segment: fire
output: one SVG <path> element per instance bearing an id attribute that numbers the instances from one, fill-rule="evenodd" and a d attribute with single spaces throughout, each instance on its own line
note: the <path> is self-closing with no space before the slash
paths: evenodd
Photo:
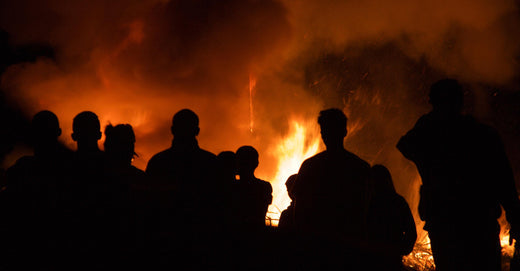
<path id="1" fill-rule="evenodd" d="M 435 266 L 433 257 L 431 249 L 431 243 L 427 232 L 423 231 L 421 236 L 419 236 L 414 247 L 413 251 L 408 255 L 403 257 L 403 264 L 408 267 L 414 270 L 435 270 Z"/>
<path id="2" fill-rule="evenodd" d="M 408 255 L 403 258 L 403 264 L 408 267 L 414 270 L 435 270 L 435 266 L 431 248 L 430 240 L 427 232 L 421 229 L 418 229 L 419 236 L 416 243 L 413 251 Z M 516 240 L 513 239 L 512 245 L 510 242 L 510 235 L 509 233 L 510 227 L 505 218 L 504 212 L 498 220 L 501 227 L 500 236 L 500 242 L 502 255 L 505 262 L 505 266 L 507 266 L 508 262 L 514 257 Z M 509 270 L 508 268 L 504 268 L 504 262 L 502 270 Z"/>
<path id="3" fill-rule="evenodd" d="M 501 249 L 502 254 L 505 258 L 509 260 L 514 256 L 516 240 L 514 238 L 511 243 L 510 245 L 510 226 L 506 219 L 505 214 L 503 211 L 501 216 L 498 220 L 501 227 L 500 234 L 500 242 L 502 250 Z"/>
<path id="4" fill-rule="evenodd" d="M 279 143 L 272 151 L 279 159 L 277 171 L 274 178 L 271 178 L 271 184 L 273 188 L 273 202 L 269 207 L 266 219 L 267 224 L 273 226 L 277 226 L 281 212 L 289 206 L 291 201 L 286 191 L 285 183 L 288 177 L 297 173 L 303 161 L 319 151 L 320 141 L 319 131 L 315 121 L 303 121 L 291 120 L 290 127 L 288 135 L 280 139 Z"/>

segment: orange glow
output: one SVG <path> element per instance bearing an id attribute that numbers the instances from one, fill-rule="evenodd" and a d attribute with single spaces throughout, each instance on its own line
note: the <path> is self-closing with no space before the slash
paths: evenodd
<path id="1" fill-rule="evenodd" d="M 298 173 L 301 163 L 306 159 L 315 154 L 319 151 L 320 141 L 319 131 L 315 121 L 298 121 L 293 119 L 290 123 L 290 127 L 288 135 L 280 139 L 280 143 L 271 150 L 278 159 L 278 169 L 275 175 L 271 180 L 271 184 L 273 188 L 273 202 L 269 207 L 266 222 L 267 225 L 277 226 L 281 212 L 289 206 L 291 201 L 287 193 L 285 185 L 287 178 L 293 174 Z"/>

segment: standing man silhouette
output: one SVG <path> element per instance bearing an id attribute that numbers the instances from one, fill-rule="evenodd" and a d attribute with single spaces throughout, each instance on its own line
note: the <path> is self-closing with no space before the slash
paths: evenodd
<path id="1" fill-rule="evenodd" d="M 154 188 L 155 198 L 155 217 L 161 239 L 170 239 L 177 247 L 179 260 L 188 262 L 192 265 L 203 264 L 209 255 L 208 251 L 210 232 L 214 231 L 217 215 L 214 211 L 217 207 L 215 203 L 215 190 L 214 185 L 218 183 L 218 174 L 216 170 L 216 155 L 200 148 L 196 138 L 200 132 L 198 116 L 192 111 L 188 109 L 182 109 L 173 116 L 171 130 L 173 136 L 172 147 L 153 156 L 148 163 L 146 173 Z M 203 265 L 196 268 L 204 269 Z"/>
<path id="2" fill-rule="evenodd" d="M 96 251 L 101 247 L 102 237 L 104 230 L 104 224 L 106 217 L 107 204 L 108 200 L 106 191 L 105 164 L 105 159 L 104 152 L 99 149 L 98 143 L 102 135 L 99 118 L 94 112 L 88 111 L 83 111 L 75 116 L 73 120 L 73 132 L 71 135 L 72 139 L 77 143 L 77 149 L 73 156 L 72 162 L 73 164 L 70 173 L 70 181 L 65 185 L 64 202 L 66 205 L 65 210 L 71 218 L 67 223 L 71 223 L 68 225 L 71 237 L 68 241 L 70 246 L 88 250 L 89 252 Z"/>
<path id="3" fill-rule="evenodd" d="M 432 84 L 429 96 L 433 110 L 420 118 L 412 129 L 399 140 L 397 147 L 404 156 L 415 163 L 422 180 L 419 208 L 420 218 L 426 222 L 424 227 L 429 233 L 434 261 L 439 271 L 454 270 L 460 271 L 469 270 L 501 270 L 501 251 L 499 239 L 500 228 L 497 219 L 501 214 L 500 204 L 504 207 L 508 220 L 512 227 L 510 232 L 515 238 L 518 233 L 519 202 L 512 171 L 500 137 L 494 129 L 478 122 L 473 117 L 462 114 L 463 100 L 463 88 L 455 79 L 444 79 Z"/>
<path id="4" fill-rule="evenodd" d="M 323 266 L 330 269 L 345 268 L 343 258 L 355 260 L 356 256 L 345 257 L 341 251 L 347 246 L 356 249 L 365 241 L 367 212 L 369 204 L 369 187 L 370 165 L 366 162 L 344 148 L 343 142 L 347 134 L 347 117 L 340 109 L 328 109 L 320 112 L 318 119 L 321 131 L 321 136 L 326 146 L 326 150 L 304 161 L 300 169 L 293 188 L 295 219 L 296 228 L 305 236 L 314 238 L 318 243 L 311 247 L 315 252 L 307 258 L 315 257 L 319 261 L 305 265 L 309 268 L 317 268 Z M 356 265 L 353 261 L 348 265 Z"/>
<path id="5" fill-rule="evenodd" d="M 238 205 L 240 216 L 245 227 L 249 228 L 260 229 L 265 226 L 265 219 L 268 207 L 272 202 L 272 187 L 270 183 L 257 178 L 254 173 L 259 164 L 259 155 L 256 149 L 251 146 L 242 146 L 236 151 L 237 172 L 240 178 L 236 185 L 237 193 L 239 198 Z"/>
<path id="6" fill-rule="evenodd" d="M 50 111 L 44 110 L 35 114 L 31 122 L 30 133 L 31 144 L 34 150 L 34 155 L 22 157 L 11 167 L 7 171 L 7 190 L 2 192 L 2 200 L 6 201 L 3 207 L 7 209 L 4 219 L 9 226 L 9 232 L 4 239 L 9 242 L 17 253 L 16 257 L 5 257 L 8 262 L 16 262 L 16 266 L 21 269 L 48 268 L 53 265 L 51 255 L 55 255 L 60 241 L 58 236 L 62 237 L 63 228 L 62 224 L 63 217 L 61 211 L 60 193 L 63 184 L 68 181 L 66 174 L 69 169 L 69 162 L 72 156 L 72 152 L 63 146 L 58 139 L 62 132 L 56 115 Z M 35 261 L 22 261 L 27 257 L 31 257 Z"/>

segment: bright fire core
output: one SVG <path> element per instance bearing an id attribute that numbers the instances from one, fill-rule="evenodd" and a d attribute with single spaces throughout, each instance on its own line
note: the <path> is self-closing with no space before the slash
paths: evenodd
<path id="1" fill-rule="evenodd" d="M 268 225 L 277 226 L 281 212 L 287 208 L 290 204 L 291 200 L 288 195 L 286 190 L 285 183 L 288 177 L 297 173 L 303 161 L 315 154 L 319 151 L 320 141 L 319 132 L 317 126 L 311 121 L 301 121 L 291 120 L 290 125 L 289 132 L 285 137 L 281 139 L 280 144 L 276 146 L 271 150 L 279 159 L 277 172 L 271 182 L 273 189 L 273 202 L 269 207 L 266 222 Z"/>

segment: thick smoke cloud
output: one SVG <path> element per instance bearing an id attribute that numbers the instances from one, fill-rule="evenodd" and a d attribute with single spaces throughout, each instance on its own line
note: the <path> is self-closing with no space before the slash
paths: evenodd
<path id="1" fill-rule="evenodd" d="M 391 1 L 370 0 L 366 1 L 350 1 L 331 0 L 327 1 L 286 1 L 291 11 L 291 21 L 303 42 L 321 39 L 327 48 L 343 50 L 347 44 L 356 43 L 385 42 L 390 41 L 399 43 L 404 52 L 414 58 L 425 58 L 430 65 L 444 71 L 449 75 L 467 80 L 491 83 L 504 83 L 517 76 L 518 52 L 520 37 L 518 5 L 513 1 L 505 0 L 485 0 L 473 1 L 469 0 L 447 1 L 426 0 L 420 1 L 401 0 Z"/>

